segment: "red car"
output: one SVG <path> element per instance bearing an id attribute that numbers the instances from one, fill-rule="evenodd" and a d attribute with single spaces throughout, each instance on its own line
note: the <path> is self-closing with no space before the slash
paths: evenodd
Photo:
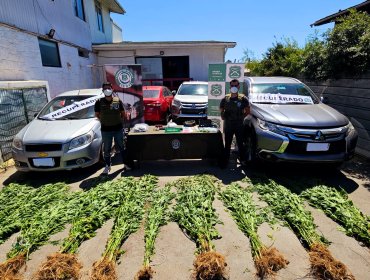
<path id="1" fill-rule="evenodd" d="M 173 98 L 173 94 L 167 87 L 163 86 L 143 86 L 144 115 L 145 122 L 163 122 L 168 123 L 170 116 L 170 110 Z"/>

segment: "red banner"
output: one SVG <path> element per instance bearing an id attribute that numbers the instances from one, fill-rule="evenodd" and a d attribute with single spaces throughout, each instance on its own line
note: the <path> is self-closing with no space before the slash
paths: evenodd
<path id="1" fill-rule="evenodd" d="M 125 124 L 125 127 L 132 127 L 135 123 L 144 123 L 144 110 L 143 112 L 144 105 L 143 101 L 142 80 L 142 74 L 141 65 L 105 65 L 104 68 L 105 72 L 106 80 L 111 83 L 113 87 L 114 95 L 118 96 L 123 103 L 126 113 L 130 120 L 128 124 Z"/>

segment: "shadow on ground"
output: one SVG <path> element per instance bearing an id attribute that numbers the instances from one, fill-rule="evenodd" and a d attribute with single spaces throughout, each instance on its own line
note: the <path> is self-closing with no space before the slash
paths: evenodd
<path id="1" fill-rule="evenodd" d="M 343 173 L 341 169 L 337 169 L 323 165 L 293 164 L 286 163 L 272 164 L 268 164 L 264 163 L 250 168 L 246 168 L 245 171 L 246 175 L 251 178 L 259 178 L 263 180 L 272 179 L 278 183 L 287 187 L 298 194 L 307 189 L 319 185 L 324 185 L 338 189 L 343 189 L 348 193 L 354 192 L 359 186 L 356 182 L 344 173 Z M 348 163 L 349 167 L 356 162 Z M 358 174 L 354 171 L 353 169 L 353 174 Z"/>
<path id="2" fill-rule="evenodd" d="M 370 190 L 370 160 L 366 160 L 362 158 L 356 158 L 353 160 L 345 163 L 343 166 L 342 170 L 348 174 L 352 177 L 356 179 L 362 180 L 366 183 L 363 184 L 365 188 L 367 188 L 369 192 Z"/>
<path id="3" fill-rule="evenodd" d="M 113 158 L 114 171 L 107 176 L 101 175 L 102 165 L 98 164 L 87 168 L 69 171 L 47 172 L 31 172 L 27 173 L 17 172 L 11 175 L 4 181 L 4 185 L 11 183 L 27 184 L 36 187 L 49 183 L 64 182 L 68 184 L 77 183 L 79 188 L 87 190 L 102 182 L 124 176 L 130 176 L 139 177 L 146 174 L 150 174 L 162 177 L 174 177 L 189 176 L 199 174 L 212 174 L 222 181 L 225 185 L 241 180 L 246 176 L 251 177 L 263 177 L 272 179 L 281 184 L 288 187 L 294 192 L 299 193 L 318 184 L 322 184 L 336 188 L 342 188 L 348 193 L 354 192 L 359 186 L 352 178 L 364 180 L 365 186 L 370 192 L 370 164 L 356 159 L 348 162 L 344 164 L 342 170 L 329 168 L 325 166 L 293 164 L 269 164 L 265 163 L 257 165 L 247 166 L 242 168 L 237 163 L 236 156 L 232 154 L 227 168 L 222 169 L 218 166 L 216 161 L 208 160 L 172 160 L 146 161 L 136 164 L 136 168 L 131 171 L 122 171 L 120 160 L 117 156 Z M 173 180 L 176 178 L 168 178 L 168 180 Z"/>
<path id="4" fill-rule="evenodd" d="M 96 165 L 82 169 L 79 169 L 68 171 L 39 172 L 20 172 L 18 171 L 11 175 L 5 180 L 3 184 L 7 185 L 11 183 L 26 184 L 30 185 L 34 187 L 38 187 L 45 184 L 52 183 L 60 182 L 64 182 L 68 184 L 75 183 L 85 179 L 95 173 L 101 166 Z"/>

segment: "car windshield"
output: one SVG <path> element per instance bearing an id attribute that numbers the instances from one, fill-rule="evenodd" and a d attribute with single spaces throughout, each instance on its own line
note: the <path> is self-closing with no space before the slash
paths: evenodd
<path id="1" fill-rule="evenodd" d="M 143 94 L 144 98 L 158 98 L 159 96 L 159 92 L 161 91 L 157 90 L 151 90 L 145 89 L 147 90 L 143 90 Z"/>
<path id="2" fill-rule="evenodd" d="M 183 84 L 179 89 L 178 93 L 176 94 L 181 95 L 199 95 L 201 96 L 208 95 L 208 85 L 206 84 Z"/>
<path id="3" fill-rule="evenodd" d="M 94 102 L 90 104 L 92 105 L 79 110 L 78 106 L 73 107 L 72 105 L 76 102 L 80 102 L 94 96 L 61 96 L 57 97 L 50 101 L 40 113 L 38 117 L 39 119 L 52 120 L 57 119 L 61 120 L 66 119 L 86 119 L 95 117 L 94 106 Z M 56 117 L 51 116 L 51 113 L 55 113 L 57 114 L 59 112 L 64 113 L 61 115 L 56 115 Z M 70 106 L 65 110 L 62 109 L 68 106 Z"/>
<path id="4" fill-rule="evenodd" d="M 315 95 L 306 85 L 297 83 L 298 84 L 287 84 L 273 83 L 269 84 L 253 84 L 250 96 L 250 101 L 254 103 L 281 104 L 315 104 L 320 103 L 318 99 Z"/>

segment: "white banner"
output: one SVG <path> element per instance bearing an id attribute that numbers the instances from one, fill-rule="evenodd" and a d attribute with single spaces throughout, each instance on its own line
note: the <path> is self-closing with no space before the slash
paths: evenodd
<path id="1" fill-rule="evenodd" d="M 313 99 L 309 96 L 289 95 L 281 94 L 261 93 L 252 93 L 250 96 L 250 101 L 258 103 L 259 102 L 280 103 L 296 103 L 309 104 L 313 104 Z"/>
<path id="2" fill-rule="evenodd" d="M 101 95 L 92 97 L 79 101 L 77 101 L 70 105 L 57 110 L 44 116 L 42 116 L 43 118 L 52 119 L 57 119 L 65 116 L 91 106 L 94 106 L 95 102 L 104 96 L 102 93 Z"/>

